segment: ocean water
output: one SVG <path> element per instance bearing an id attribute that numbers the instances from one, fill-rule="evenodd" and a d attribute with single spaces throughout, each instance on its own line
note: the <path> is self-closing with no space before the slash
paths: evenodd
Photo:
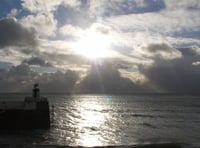
<path id="1" fill-rule="evenodd" d="M 43 95 L 49 98 L 50 106 L 55 105 L 54 110 L 51 114 L 52 119 L 51 128 L 48 130 L 34 129 L 36 130 L 0 131 L 0 145 L 4 145 L 12 143 L 13 145 L 22 144 L 26 145 L 29 144 L 56 145 L 68 145 L 75 146 L 79 145 L 84 146 L 95 146 L 118 145 L 136 145 L 156 143 L 182 143 L 191 144 L 196 146 L 200 146 L 200 96 L 190 95 L 106 95 Z M 9 101 L 14 100 L 24 100 L 24 94 L 0 94 L 0 101 L 5 100 Z"/>

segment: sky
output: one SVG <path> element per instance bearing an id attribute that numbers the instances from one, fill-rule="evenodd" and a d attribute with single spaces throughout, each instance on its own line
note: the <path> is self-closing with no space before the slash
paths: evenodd
<path id="1" fill-rule="evenodd" d="M 41 91 L 54 93 L 163 93 L 196 93 L 200 92 L 200 0 L 93 0 L 1 0 L 0 5 L 0 92 L 29 92 L 34 83 L 39 83 Z"/>

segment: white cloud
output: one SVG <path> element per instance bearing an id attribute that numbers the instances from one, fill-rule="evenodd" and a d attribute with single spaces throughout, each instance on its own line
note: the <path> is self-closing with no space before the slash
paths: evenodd
<path id="1" fill-rule="evenodd" d="M 74 26 L 70 24 L 67 24 L 63 26 L 59 29 L 59 33 L 62 35 L 79 36 L 83 33 L 83 29 L 79 27 Z"/>
<path id="2" fill-rule="evenodd" d="M 54 18 L 54 13 L 58 8 L 61 5 L 68 7 L 77 8 L 80 6 L 81 2 L 78 0 L 44 0 L 46 1 L 40 0 L 22 0 L 22 7 L 30 11 L 32 14 L 29 15 L 22 18 L 21 21 L 22 24 L 27 27 L 32 27 L 37 31 L 39 35 L 46 36 L 54 36 L 57 29 L 57 21 L 55 17 Z"/>
<path id="3" fill-rule="evenodd" d="M 39 35 L 46 36 L 51 36 L 55 35 L 55 33 L 57 29 L 57 19 L 56 21 L 53 15 L 54 14 L 48 13 L 50 14 L 39 14 L 39 13 L 35 15 L 29 15 L 25 17 L 20 20 L 21 24 L 22 24 L 27 27 L 30 28 L 34 28 L 37 32 Z"/>
<path id="4" fill-rule="evenodd" d="M 42 0 L 22 0 L 22 6 L 30 11 L 30 12 L 35 13 L 41 12 L 45 13 L 50 12 L 56 10 L 56 8 L 60 3 L 61 5 L 61 0 L 44 0 L 46 1 Z"/>
<path id="5" fill-rule="evenodd" d="M 59 5 L 64 4 L 66 6 L 72 7 L 76 7 L 80 6 L 80 1 L 78 0 L 22 0 L 22 5 L 26 10 L 27 8 L 30 12 L 35 13 L 39 13 L 37 12 L 44 13 L 48 13 L 56 10 Z"/>
<path id="6" fill-rule="evenodd" d="M 169 43 L 176 47 L 189 47 L 195 45 L 200 45 L 200 40 L 199 39 L 195 39 L 191 37 L 190 38 L 178 37 L 172 37 L 170 36 L 168 37 L 169 36 L 165 37 L 165 40 Z"/>
<path id="7" fill-rule="evenodd" d="M 193 51 L 198 55 L 200 55 L 200 47 L 196 46 L 194 46 L 190 49 Z"/>
<path id="8" fill-rule="evenodd" d="M 75 8 L 79 7 L 81 5 L 81 1 L 79 0 L 63 0 L 64 5 Z"/>
<path id="9" fill-rule="evenodd" d="M 138 70 L 134 72 L 130 72 L 126 70 L 122 69 L 119 69 L 119 71 L 122 77 L 127 78 L 128 78 L 134 82 L 139 83 L 143 83 L 147 81 L 146 77 L 142 74 L 139 72 L 138 71 Z"/>
<path id="10" fill-rule="evenodd" d="M 13 10 L 12 8 L 9 14 L 7 14 L 8 19 L 9 18 L 13 18 L 13 19 L 17 16 L 20 11 L 17 9 L 13 8 Z"/>
<path id="11" fill-rule="evenodd" d="M 192 65 L 195 66 L 199 66 L 200 65 L 200 61 L 195 61 L 197 62 L 193 62 Z"/>
<path id="12" fill-rule="evenodd" d="M 192 11 L 182 9 L 182 10 L 167 11 L 163 11 L 155 13 L 145 13 L 137 14 L 123 15 L 106 18 L 103 23 L 111 27 L 115 32 L 115 37 L 118 44 L 122 43 L 123 44 L 130 47 L 137 47 L 143 45 L 147 45 L 150 43 L 159 43 L 163 42 L 177 46 L 190 44 L 200 44 L 200 40 L 193 37 L 193 32 L 198 32 L 200 27 L 200 19 L 199 14 L 196 10 Z"/>
<path id="13" fill-rule="evenodd" d="M 146 2 L 145 4 L 144 0 L 125 0 L 127 1 L 123 0 L 90 0 L 88 1 L 89 5 L 89 12 L 90 16 L 95 17 L 101 17 L 106 15 L 104 14 L 111 15 L 122 14 L 126 12 L 127 11 L 133 11 L 137 8 L 145 7 L 146 6 Z"/>
<path id="14" fill-rule="evenodd" d="M 129 32 L 142 31 L 147 31 L 145 32 L 151 31 L 156 33 L 160 33 L 165 34 L 165 35 L 170 34 L 184 30 L 193 30 L 199 28 L 200 24 L 200 20 L 199 15 L 196 11 L 178 10 L 176 11 L 163 11 L 159 13 L 150 13 L 134 14 L 117 16 L 111 17 L 106 19 L 106 22 L 110 25 L 114 27 L 118 27 L 121 30 L 126 32 L 131 31 Z"/>

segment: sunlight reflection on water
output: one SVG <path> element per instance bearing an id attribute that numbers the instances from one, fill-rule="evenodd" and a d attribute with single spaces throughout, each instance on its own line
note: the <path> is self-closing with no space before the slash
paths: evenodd
<path id="1" fill-rule="evenodd" d="M 136 144 L 146 142 L 153 142 L 188 141 L 196 141 L 199 135 L 198 128 L 199 118 L 196 118 L 196 114 L 199 113 L 199 109 L 192 106 L 186 102 L 171 99 L 171 96 L 164 100 L 161 96 L 154 96 L 151 98 L 148 96 L 109 96 L 109 97 L 101 95 L 76 95 L 72 96 L 65 96 L 56 100 L 54 97 L 50 102 L 55 105 L 55 122 L 53 123 L 47 138 L 46 142 L 52 144 L 69 145 L 76 146 L 78 145 L 92 147 L 92 146 L 121 145 L 125 145 Z M 199 100 L 194 100 L 198 105 Z M 170 111 L 174 109 L 174 113 Z M 194 125 L 190 126 L 192 122 Z M 183 122 L 177 122 L 179 121 L 185 121 Z M 195 138 L 189 138 L 193 136 Z"/>
<path id="2" fill-rule="evenodd" d="M 74 97 L 69 99 L 63 100 L 65 101 L 58 105 L 56 105 L 60 107 L 58 108 L 57 109 L 57 113 L 54 125 L 55 125 L 55 128 L 61 129 L 56 131 L 59 133 L 53 133 L 56 135 L 60 135 L 58 139 L 59 143 L 61 143 L 71 145 L 93 146 L 98 145 L 104 145 L 105 143 L 105 139 L 103 139 L 107 136 L 108 126 L 109 120 L 113 117 L 109 115 L 110 106 L 106 99 L 102 97 L 100 98 L 96 98 L 93 96 L 85 96 L 85 97 L 78 98 L 80 97 Z M 66 139 L 66 137 L 71 137 L 71 139 Z"/>
<path id="3" fill-rule="evenodd" d="M 79 104 L 76 104 L 76 106 L 81 106 L 80 111 L 81 109 L 80 115 L 80 119 L 78 123 L 77 122 L 77 126 L 81 132 L 80 140 L 78 141 L 78 145 L 89 146 L 99 145 L 103 145 L 103 144 L 100 139 L 99 132 L 100 131 L 102 126 L 104 126 L 106 120 L 105 116 L 101 112 L 105 106 L 103 106 L 97 102 L 91 102 L 90 100 L 88 101 L 80 102 L 75 102 Z M 96 136 L 97 135 L 99 136 Z"/>
<path id="4" fill-rule="evenodd" d="M 50 129 L 48 130 L 42 130 L 40 129 L 28 131 L 10 131 L 0 132 L 0 144 L 11 145 L 20 144 L 21 147 L 24 144 L 30 145 L 31 144 L 54 145 L 69 146 L 67 145 L 76 146 L 85 146 L 89 147 L 96 146 L 121 145 L 129 145 L 153 143 L 165 143 L 174 142 L 178 143 L 199 144 L 200 130 L 199 126 L 200 124 L 200 99 L 199 101 L 200 96 L 160 95 L 138 95 L 140 96 L 133 95 L 129 96 L 125 95 L 106 96 L 102 95 L 74 95 L 70 96 L 64 95 L 49 95 L 50 105 L 55 105 L 55 117 Z M 11 98 L 16 98 L 17 96 L 13 95 Z"/>

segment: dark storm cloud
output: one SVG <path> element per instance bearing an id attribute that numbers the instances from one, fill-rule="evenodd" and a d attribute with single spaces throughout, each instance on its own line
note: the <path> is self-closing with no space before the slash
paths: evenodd
<path id="1" fill-rule="evenodd" d="M 144 53 L 143 54 L 144 57 L 160 58 L 165 59 L 171 59 L 180 58 L 182 55 L 180 51 L 175 48 L 172 47 L 167 44 L 163 43 L 159 44 L 149 44 L 147 47 L 143 48 Z"/>
<path id="2" fill-rule="evenodd" d="M 78 81 L 79 77 L 77 72 L 71 71 L 69 70 L 64 73 L 61 72 L 51 73 L 37 74 L 39 73 L 34 72 L 30 69 L 29 65 L 25 64 L 20 64 L 22 65 L 14 66 L 8 71 L 0 71 L 0 92 L 30 92 L 34 83 L 39 83 L 42 92 L 57 92 L 68 93 L 72 92 L 75 86 L 75 83 Z"/>
<path id="3" fill-rule="evenodd" d="M 32 73 L 32 72 L 28 65 L 26 64 L 20 64 L 22 65 L 14 66 L 13 66 L 7 74 L 7 75 L 13 77 L 11 76 L 16 77 L 14 76 L 18 77 L 18 76 L 22 78 L 23 77 L 25 76 L 26 77 L 31 75 Z"/>
<path id="4" fill-rule="evenodd" d="M 22 64 L 22 65 L 10 67 L 12 68 L 8 71 L 3 71 L 5 72 L 1 73 L 0 86 L 0 92 L 15 92 L 22 91 L 26 88 L 26 84 L 31 83 L 31 82 L 37 74 L 32 72 L 27 64 Z"/>
<path id="5" fill-rule="evenodd" d="M 27 63 L 29 65 L 34 65 L 45 66 L 48 67 L 53 65 L 51 63 L 46 61 L 43 59 L 39 57 L 31 57 L 30 59 L 26 59 L 21 62 L 23 63 Z"/>
<path id="6" fill-rule="evenodd" d="M 66 93 L 72 93 L 74 92 L 74 88 L 77 81 L 78 81 L 79 77 L 78 73 L 74 71 L 69 70 L 64 73 L 60 72 L 53 73 L 47 74 L 49 73 L 44 74 L 37 79 L 37 82 L 39 82 L 41 86 L 41 90 L 45 91 L 46 92 Z"/>
<path id="7" fill-rule="evenodd" d="M 145 90 L 146 89 L 138 84 L 134 84 L 130 79 L 121 77 L 121 76 L 118 70 L 109 63 L 105 63 L 103 64 L 96 64 L 92 65 L 90 72 L 88 74 L 80 83 L 76 88 L 78 92 L 87 93 L 128 93 L 141 92 Z"/>
<path id="8" fill-rule="evenodd" d="M 179 92 L 183 93 L 192 92 L 200 92 L 200 68 L 191 64 L 196 61 L 200 58 L 200 57 L 194 53 L 194 52 L 189 49 L 179 49 L 182 53 L 183 57 L 181 58 L 170 60 L 159 59 L 155 59 L 154 58 L 155 62 L 152 66 L 146 68 L 142 66 L 140 68 L 140 72 L 142 73 L 149 79 L 150 83 L 155 85 L 163 90 L 167 91 L 168 92 Z"/>
<path id="9" fill-rule="evenodd" d="M 200 70 L 199 65 L 195 65 L 192 63 L 199 61 L 200 55 L 193 50 L 189 49 L 178 49 L 182 54 L 182 58 L 168 59 L 154 57 L 154 64 L 150 66 L 140 65 L 139 70 L 149 81 L 144 83 L 138 82 L 132 82 L 130 79 L 122 77 L 118 69 L 128 69 L 127 64 L 129 63 L 116 64 L 114 61 L 114 65 L 111 61 L 97 63 L 92 65 L 90 70 L 85 78 L 80 81 L 79 73 L 74 71 L 69 70 L 65 72 L 46 73 L 40 74 L 32 71 L 29 65 L 36 64 L 44 65 L 45 61 L 43 61 L 38 58 L 32 58 L 32 60 L 28 60 L 22 64 L 17 66 L 12 66 L 9 71 L 4 70 L 0 70 L 0 92 L 30 92 L 32 88 L 32 84 L 39 83 L 41 88 L 41 92 L 52 92 L 69 93 L 73 92 L 84 93 L 124 93 L 147 92 L 161 92 L 161 90 L 164 92 L 181 92 L 183 93 L 200 92 Z M 128 66 L 132 65 L 130 62 Z M 154 89 L 158 87 L 158 90 Z M 153 86 L 154 88 L 149 87 Z M 153 49 L 149 49 L 150 51 Z"/>
<path id="10" fill-rule="evenodd" d="M 33 46 L 33 47 L 37 45 L 37 42 L 35 38 L 35 34 L 34 30 L 29 30 L 25 28 L 20 24 L 13 19 L 11 18 L 5 18 L 1 20 L 0 21 L 0 47 L 3 48 L 9 46 Z"/>
<path id="11" fill-rule="evenodd" d="M 145 49 L 151 53 L 164 52 L 168 53 L 172 53 L 174 50 L 174 48 L 173 48 L 168 45 L 164 43 L 160 44 L 149 44 L 147 48 Z"/>

